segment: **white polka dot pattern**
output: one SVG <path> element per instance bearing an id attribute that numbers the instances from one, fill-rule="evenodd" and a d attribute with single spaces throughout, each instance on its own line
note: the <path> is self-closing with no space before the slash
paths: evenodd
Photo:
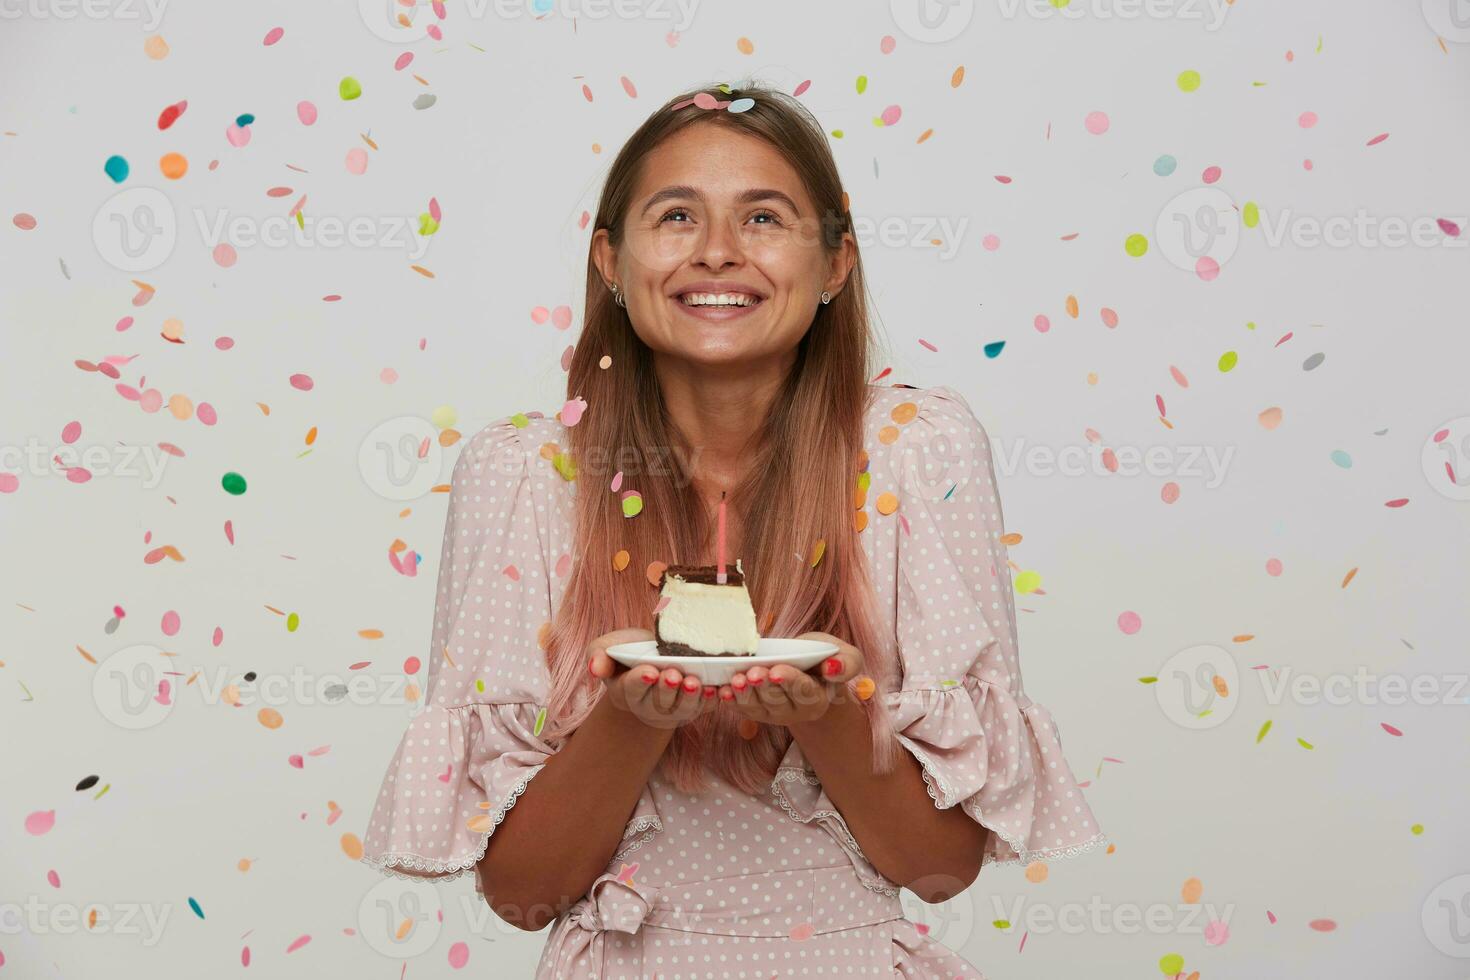
<path id="1" fill-rule="evenodd" d="M 984 860 L 1027 860 L 1075 854 L 1103 839 L 1068 768 L 1051 717 L 1021 692 L 1011 590 L 987 436 L 955 391 L 878 388 L 866 423 L 872 500 L 885 491 L 897 495 L 897 509 L 879 508 L 861 533 L 884 623 L 896 640 L 902 667 L 887 696 L 903 746 L 920 761 L 937 807 L 957 806 L 994 832 Z M 654 773 L 629 819 L 620 849 L 589 893 L 551 929 L 538 978 L 847 976 L 980 977 L 974 968 L 904 920 L 895 885 L 875 872 L 793 742 L 768 790 L 752 797 L 715 778 L 703 793 L 685 794 Z M 554 749 L 537 735 L 550 680 L 537 634 L 560 600 L 574 548 L 571 503 L 574 489 L 539 452 L 544 444 L 567 442 L 559 422 L 535 415 L 519 429 L 507 418 L 468 439 L 454 470 L 438 583 L 425 708 L 410 724 L 389 767 L 364 839 L 364 861 L 390 874 L 446 879 L 473 870 L 502 819 Z"/>

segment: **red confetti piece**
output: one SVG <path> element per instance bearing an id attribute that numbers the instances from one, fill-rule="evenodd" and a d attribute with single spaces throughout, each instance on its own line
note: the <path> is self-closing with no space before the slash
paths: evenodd
<path id="1" fill-rule="evenodd" d="M 1447 219 L 1437 219 L 1437 223 L 1441 230 L 1451 237 L 1459 237 L 1461 233 L 1461 229 L 1458 224 Z"/>
<path id="2" fill-rule="evenodd" d="M 1336 922 L 1331 919 L 1316 919 L 1309 922 L 1309 927 L 1315 931 L 1324 932 L 1330 932 L 1336 930 L 1337 926 Z"/>
<path id="3" fill-rule="evenodd" d="M 1393 736 L 1400 737 L 1404 734 L 1400 729 L 1387 723 L 1380 723 L 1380 724 L 1384 731 Z"/>
<path id="4" fill-rule="evenodd" d="M 1384 502 L 1386 506 L 1392 508 L 1399 508 L 1404 506 L 1409 502 L 1409 498 L 1398 498 Z"/>
<path id="5" fill-rule="evenodd" d="M 995 175 L 995 180 L 1000 183 L 1007 185 L 1012 183 L 1012 178 L 1004 175 Z"/>

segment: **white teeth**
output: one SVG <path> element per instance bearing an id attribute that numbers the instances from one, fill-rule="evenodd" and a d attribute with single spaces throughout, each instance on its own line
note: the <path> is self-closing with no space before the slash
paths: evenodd
<path id="1" fill-rule="evenodd" d="M 732 306 L 745 307 L 752 306 L 759 302 L 758 298 L 749 294 L 737 293 L 690 293 L 682 295 L 681 299 L 684 304 L 690 306 Z"/>

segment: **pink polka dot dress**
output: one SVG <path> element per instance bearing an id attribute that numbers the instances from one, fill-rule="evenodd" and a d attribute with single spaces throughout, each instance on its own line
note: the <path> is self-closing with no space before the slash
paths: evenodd
<path id="1" fill-rule="evenodd" d="M 961 810 L 990 830 L 984 863 L 1048 861 L 1077 854 L 1105 840 L 1067 764 L 1051 714 L 1024 694 L 1019 671 L 1012 588 L 988 438 L 964 398 L 952 389 L 874 388 L 865 431 L 870 477 L 863 541 L 885 628 L 897 639 L 902 685 L 885 696 L 901 743 L 920 762 L 934 806 Z M 627 822 L 621 845 L 587 894 L 551 925 L 537 980 L 892 976 L 950 980 L 982 974 L 903 916 L 897 886 L 874 870 L 794 741 L 767 789 L 753 797 L 714 777 L 704 793 L 684 794 L 654 772 Z M 554 750 L 540 736 L 550 677 L 537 636 L 561 599 L 574 546 L 571 484 L 539 453 L 543 443 L 567 444 L 562 424 L 550 418 L 519 416 L 489 425 L 468 441 L 455 465 L 439 575 L 426 705 L 411 723 L 387 772 L 364 839 L 364 861 L 387 873 L 440 879 L 473 872 L 496 828 Z"/>

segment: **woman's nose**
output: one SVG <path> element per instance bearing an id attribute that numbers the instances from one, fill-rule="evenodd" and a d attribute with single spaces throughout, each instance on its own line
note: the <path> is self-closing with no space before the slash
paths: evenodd
<path id="1" fill-rule="evenodd" d="M 705 226 L 705 232 L 696 250 L 694 257 L 695 262 L 716 270 L 739 264 L 742 256 L 741 242 L 732 217 L 722 216 L 711 219 Z"/>

